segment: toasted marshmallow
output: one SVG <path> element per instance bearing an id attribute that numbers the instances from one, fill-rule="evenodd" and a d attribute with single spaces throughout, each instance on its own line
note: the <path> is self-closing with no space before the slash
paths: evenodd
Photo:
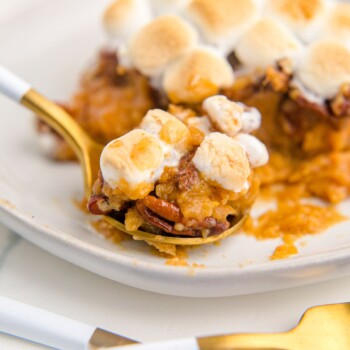
<path id="1" fill-rule="evenodd" d="M 189 135 L 189 131 L 186 125 L 178 119 L 169 113 L 159 109 L 155 109 L 147 112 L 140 125 L 140 128 L 158 137 L 165 143 L 173 146 L 176 150 L 181 151 L 185 151 L 188 145 Z"/>
<path id="2" fill-rule="evenodd" d="M 350 3 L 341 3 L 341 2 L 334 5 L 329 14 L 321 32 L 321 37 L 327 37 L 336 38 L 345 41 L 345 40 L 350 41 Z"/>
<path id="3" fill-rule="evenodd" d="M 259 16 L 258 6 L 254 0 L 222 0 L 218 1 L 212 0 L 192 0 L 188 7 L 186 14 L 197 26 L 200 30 L 202 34 L 208 42 L 214 45 L 225 55 L 231 52 L 238 39 L 242 34 Z"/>
<path id="4" fill-rule="evenodd" d="M 306 42 L 310 42 L 321 28 L 326 16 L 329 0 L 266 0 L 265 7 L 266 5 L 266 13 L 278 19 L 286 25 L 302 40 Z"/>
<path id="5" fill-rule="evenodd" d="M 235 50 L 236 55 L 240 62 L 245 66 L 252 69 L 259 68 L 265 68 L 270 65 L 275 63 L 278 59 L 285 58 L 289 58 L 295 61 L 301 52 L 302 46 L 298 39 L 294 36 L 292 32 L 276 20 L 266 18 L 259 21 L 246 32 L 240 39 Z"/>
<path id="6" fill-rule="evenodd" d="M 296 80 L 299 81 L 308 89 L 325 99 L 335 97 L 342 83 L 350 82 L 350 49 L 344 44 L 338 41 L 330 39 L 323 40 L 320 40 L 309 47 L 301 61 L 296 73 Z"/>
<path id="7" fill-rule="evenodd" d="M 256 130 L 260 127 L 261 123 L 261 114 L 258 110 L 258 109 L 252 107 L 248 107 L 242 103 L 238 102 L 236 103 L 244 109 L 242 116 L 241 114 L 242 126 L 242 127 L 241 131 L 245 133 L 250 133 L 255 130 Z"/>
<path id="8" fill-rule="evenodd" d="M 195 166 L 203 175 L 207 180 L 211 181 L 225 189 L 236 192 L 240 192 L 248 188 L 248 178 L 251 172 L 248 159 L 244 148 L 235 140 L 224 134 L 215 132 L 207 135 L 196 152 L 192 160 Z"/>
<path id="9" fill-rule="evenodd" d="M 151 21 L 152 17 L 151 11 L 147 1 L 141 0 L 115 0 L 107 9 L 104 14 L 103 20 L 106 31 L 112 38 L 117 40 L 118 44 L 122 44 L 127 42 L 133 34 L 150 21 Z"/>
<path id="10" fill-rule="evenodd" d="M 180 18 L 174 15 L 165 15 L 157 18 L 145 26 L 131 39 L 130 48 L 130 58 L 136 68 L 145 75 L 150 76 L 155 76 L 161 74 L 168 64 L 194 47 L 197 41 L 197 34 L 192 26 Z"/>
<path id="11" fill-rule="evenodd" d="M 240 131 L 242 127 L 242 116 L 244 109 L 238 104 L 227 99 L 227 97 L 222 95 L 218 95 L 207 98 L 202 104 L 203 108 L 207 113 L 209 118 L 216 129 L 232 137 L 236 135 Z"/>
<path id="12" fill-rule="evenodd" d="M 186 123 L 189 128 L 192 128 L 197 130 L 203 134 L 205 136 L 214 131 L 211 124 L 209 120 L 206 116 L 201 116 L 203 117 L 191 117 L 186 119 Z"/>
<path id="13" fill-rule="evenodd" d="M 191 0 L 149 0 L 151 5 L 152 9 L 156 16 L 158 16 L 171 13 L 172 14 L 180 14 L 190 1 Z"/>
<path id="14" fill-rule="evenodd" d="M 141 185 L 154 183 L 160 176 L 163 170 L 165 158 L 161 142 L 157 137 L 143 130 L 135 129 L 121 137 L 108 143 L 105 147 L 101 155 L 100 162 L 100 167 L 104 181 L 113 189 L 120 188 L 132 199 L 136 199 L 145 195 L 142 190 L 140 195 L 135 190 Z"/>
<path id="15" fill-rule="evenodd" d="M 232 68 L 227 61 L 214 50 L 209 48 L 204 47 L 193 50 L 183 57 L 172 64 L 165 72 L 163 80 L 163 88 L 172 102 L 179 103 L 197 103 L 209 96 L 215 95 L 219 89 L 230 86 L 234 80 L 234 74 Z"/>
<path id="16" fill-rule="evenodd" d="M 253 168 L 262 166 L 266 164 L 269 159 L 269 155 L 266 146 L 260 141 L 255 137 L 251 135 L 243 133 L 239 133 L 234 139 L 241 144 L 245 150 L 250 163 Z"/>

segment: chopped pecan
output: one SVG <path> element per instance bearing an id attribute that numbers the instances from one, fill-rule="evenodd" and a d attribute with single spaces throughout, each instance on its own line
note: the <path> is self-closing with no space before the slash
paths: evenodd
<path id="1" fill-rule="evenodd" d="M 179 165 L 178 173 L 176 175 L 176 179 L 177 185 L 180 191 L 187 191 L 196 184 L 199 180 L 199 176 L 197 171 L 194 165 L 191 161 L 194 155 L 194 153 L 193 152 L 181 158 Z"/>
<path id="2" fill-rule="evenodd" d="M 321 104 L 308 100 L 299 89 L 295 88 L 291 88 L 289 92 L 289 97 L 293 100 L 297 102 L 300 106 L 313 111 L 320 114 L 320 115 L 324 117 L 328 117 L 330 114 L 330 112 L 326 104 Z"/>
<path id="3" fill-rule="evenodd" d="M 104 77 L 110 80 L 112 84 L 119 85 L 123 85 L 127 83 L 127 78 L 126 71 L 119 64 L 117 55 L 116 51 L 102 50 L 100 54 L 97 70 L 95 71 L 96 77 Z"/>
<path id="4" fill-rule="evenodd" d="M 94 194 L 90 199 L 87 206 L 88 206 L 88 210 L 93 214 L 98 215 L 104 215 L 109 214 L 112 210 L 109 204 L 108 199 L 105 195 L 101 194 Z"/>
<path id="5" fill-rule="evenodd" d="M 206 217 L 203 221 L 199 221 L 194 219 L 192 219 L 186 222 L 186 226 L 202 230 L 208 230 L 209 234 L 208 233 L 209 236 L 218 234 L 228 229 L 230 225 L 228 221 L 221 222 L 212 217 Z"/>
<path id="6" fill-rule="evenodd" d="M 333 113 L 336 117 L 343 117 L 350 116 L 350 83 L 346 83 L 341 86 L 341 87 L 338 93 L 334 99 L 330 101 L 330 108 Z"/>
<path id="7" fill-rule="evenodd" d="M 228 221 L 222 222 L 218 221 L 214 219 L 215 221 L 215 224 L 210 227 L 209 230 L 209 236 L 216 235 L 221 233 L 227 230 L 230 226 L 229 222 Z M 206 220 L 208 219 L 212 219 L 214 218 L 206 218 Z"/>
<path id="8" fill-rule="evenodd" d="M 267 68 L 265 73 L 265 77 L 262 84 L 265 88 L 269 88 L 276 92 L 287 92 L 289 87 L 289 83 L 292 77 L 291 63 L 288 59 L 279 60 L 275 66 L 271 66 Z"/>
<path id="9" fill-rule="evenodd" d="M 242 63 L 239 60 L 234 51 L 233 51 L 227 56 L 227 60 L 229 64 L 230 64 L 234 71 L 235 71 L 241 68 L 242 67 Z"/>

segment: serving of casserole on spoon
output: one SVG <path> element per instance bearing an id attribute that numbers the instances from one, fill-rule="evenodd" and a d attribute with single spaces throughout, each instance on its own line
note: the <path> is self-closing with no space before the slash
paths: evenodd
<path id="1" fill-rule="evenodd" d="M 205 115 L 187 118 L 181 120 L 163 110 L 153 110 L 149 111 L 138 128 L 111 142 L 105 147 L 93 141 L 77 123 L 61 108 L 38 93 L 28 84 L 4 68 L 0 66 L 0 92 L 29 108 L 65 139 L 75 152 L 80 162 L 84 175 L 85 195 L 89 200 L 89 210 L 94 214 L 99 214 L 116 228 L 143 240 L 178 245 L 194 245 L 210 243 L 228 236 L 239 228 L 254 201 L 259 185 L 252 168 L 266 164 L 268 156 L 265 146 L 254 137 L 248 134 L 260 125 L 260 115 L 256 110 L 228 100 L 223 96 L 214 96 L 205 100 L 202 107 Z"/>

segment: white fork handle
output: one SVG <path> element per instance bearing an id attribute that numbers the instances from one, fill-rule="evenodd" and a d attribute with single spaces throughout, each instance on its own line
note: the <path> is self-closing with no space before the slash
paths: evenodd
<path id="1" fill-rule="evenodd" d="M 183 339 L 179 339 L 168 341 L 158 342 L 154 343 L 144 344 L 128 345 L 121 348 L 120 350 L 124 349 L 127 350 L 200 350 L 198 343 L 196 339 L 197 338 L 185 338 Z M 114 349 L 110 349 L 111 350 L 117 350 L 117 348 L 112 348 Z M 104 350 L 108 350 L 108 349 L 104 349 Z"/>
<path id="2" fill-rule="evenodd" d="M 23 96 L 31 89 L 31 85 L 4 67 L 0 65 L 0 92 L 15 101 L 20 102 Z"/>
<path id="3" fill-rule="evenodd" d="M 58 349 L 71 350 L 87 350 L 89 341 L 96 328 L 74 320 L 69 319 L 51 312 L 47 311 L 10 299 L 4 297 L 0 297 L 0 331 L 4 333 L 10 334 Z"/>

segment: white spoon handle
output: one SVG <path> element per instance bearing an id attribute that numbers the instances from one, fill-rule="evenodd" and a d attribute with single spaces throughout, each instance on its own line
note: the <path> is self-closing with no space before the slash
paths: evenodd
<path id="1" fill-rule="evenodd" d="M 59 315 L 10 299 L 4 297 L 0 297 L 0 331 L 4 333 L 10 334 L 58 349 L 71 350 L 85 350 L 89 348 L 88 344 L 90 339 L 96 328 L 74 320 L 69 319 Z"/>
<path id="2" fill-rule="evenodd" d="M 0 65 L 0 92 L 10 98 L 17 102 L 20 102 L 23 96 L 31 89 L 31 85 L 4 67 Z"/>

